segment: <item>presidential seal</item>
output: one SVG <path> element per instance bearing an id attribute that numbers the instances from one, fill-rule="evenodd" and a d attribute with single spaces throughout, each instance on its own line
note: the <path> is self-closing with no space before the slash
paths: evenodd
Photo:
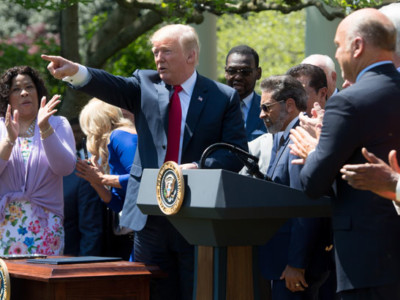
<path id="1" fill-rule="evenodd" d="M 158 204 L 162 212 L 167 215 L 171 215 L 176 214 L 179 210 L 183 202 L 184 194 L 184 184 L 182 172 L 179 167 L 178 164 L 172 161 L 168 161 L 163 164 L 158 174 L 157 179 L 157 198 Z"/>
<path id="2" fill-rule="evenodd" d="M 3 261 L 5 260 L 0 259 L 0 300 L 9 300 L 10 298 L 10 279 L 8 269 L 6 263 Z"/>

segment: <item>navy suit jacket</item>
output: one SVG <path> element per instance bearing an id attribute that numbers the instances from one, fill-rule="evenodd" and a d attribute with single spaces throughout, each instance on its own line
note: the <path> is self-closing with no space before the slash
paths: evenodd
<path id="1" fill-rule="evenodd" d="M 260 266 L 262 274 L 266 279 L 278 280 L 287 264 L 293 267 L 306 269 L 306 276 L 316 278 L 330 267 L 330 254 L 325 251 L 325 246 L 330 245 L 329 222 L 326 218 L 292 218 L 285 223 L 266 245 L 260 247 Z M 298 189 L 301 188 L 299 176 L 302 165 L 292 165 L 291 162 L 296 157 L 291 154 L 288 146 L 291 142 L 289 138 L 289 132 L 280 132 L 274 135 L 274 145 L 272 151 L 271 161 L 268 169 L 267 174 L 274 182 Z M 283 135 L 283 145 L 278 149 L 279 141 Z M 299 122 L 297 117 L 297 121 L 293 124 L 292 128 L 298 126 Z"/>
<path id="2" fill-rule="evenodd" d="M 248 114 L 246 121 L 246 129 L 247 139 L 249 142 L 267 132 L 266 126 L 265 125 L 262 119 L 260 119 L 260 104 L 261 96 L 254 92 L 253 96 Z"/>
<path id="3" fill-rule="evenodd" d="M 353 289 L 380 286 L 400 281 L 400 218 L 397 214 L 391 201 L 384 199 L 369 191 L 356 190 L 341 179 L 340 169 L 343 165 L 365 163 L 360 149 L 364 147 L 386 162 L 390 149 L 400 149 L 400 75 L 392 64 L 385 64 L 369 70 L 353 85 L 339 92 L 327 102 L 320 139 L 315 151 L 310 154 L 301 172 L 301 181 L 306 193 L 312 197 L 319 197 L 325 194 L 336 178 L 337 188 L 337 198 L 332 201 L 334 240 L 339 291 Z"/>
<path id="4" fill-rule="evenodd" d="M 91 186 L 89 182 L 79 177 L 74 172 L 63 178 L 64 202 L 64 216 L 65 244 L 64 253 L 68 255 L 81 256 L 96 256 L 101 255 L 102 250 L 103 224 L 103 213 L 104 205 L 101 201 L 96 192 Z"/>
<path id="5" fill-rule="evenodd" d="M 135 123 L 138 134 L 138 147 L 131 170 L 121 221 L 121 225 L 139 231 L 145 226 L 147 216 L 141 213 L 136 204 L 139 186 L 142 174 L 144 168 L 160 168 L 164 162 L 167 146 L 168 109 L 171 92 L 155 70 L 136 70 L 131 77 L 114 76 L 104 71 L 88 68 L 92 78 L 81 90 L 114 105 L 130 110 L 135 116 Z M 197 74 L 197 78 L 190 102 L 186 120 L 181 159 L 181 163 L 199 162 L 201 155 L 206 148 L 214 143 L 221 142 L 232 144 L 245 150 L 248 149 L 245 130 L 240 107 L 240 99 L 236 91 L 232 88 Z M 205 162 L 205 168 L 220 168 L 238 172 L 242 166 L 241 162 L 230 152 L 223 150 L 212 152 Z"/>

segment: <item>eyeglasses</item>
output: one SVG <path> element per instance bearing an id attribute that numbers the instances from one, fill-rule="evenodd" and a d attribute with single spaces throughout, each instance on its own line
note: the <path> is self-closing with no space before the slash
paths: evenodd
<path id="1" fill-rule="evenodd" d="M 241 74 L 243 76 L 248 76 L 252 73 L 255 68 L 245 68 L 237 69 L 229 68 L 225 68 L 225 71 L 229 76 L 233 76 L 237 74 Z"/>
<path id="2" fill-rule="evenodd" d="M 260 105 L 261 110 L 266 113 L 269 113 L 271 109 L 272 106 L 278 103 L 280 103 L 285 101 L 287 100 L 282 100 L 269 104 L 264 104 Z"/>

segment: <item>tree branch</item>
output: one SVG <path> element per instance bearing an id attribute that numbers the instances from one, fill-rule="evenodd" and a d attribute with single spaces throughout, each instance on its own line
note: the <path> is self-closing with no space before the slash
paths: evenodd
<path id="1" fill-rule="evenodd" d="M 144 13 L 130 24 L 122 29 L 119 33 L 115 35 L 106 42 L 108 43 L 103 43 L 101 48 L 97 49 L 88 56 L 87 61 L 87 65 L 93 67 L 97 68 L 101 68 L 106 61 L 110 57 L 120 50 L 124 48 L 134 41 L 138 37 L 162 22 L 163 20 L 161 16 L 157 13 L 153 11 L 149 11 L 146 13 Z"/>
<path id="2" fill-rule="evenodd" d="M 326 19 L 331 20 L 338 18 L 344 18 L 345 14 L 344 9 L 335 7 L 333 11 L 329 12 L 321 1 L 315 0 L 295 1 L 297 0 L 291 1 L 288 0 L 284 2 L 262 2 L 258 1 L 248 2 L 243 1 L 235 3 L 231 3 L 227 2 L 223 5 L 215 6 L 215 1 L 208 1 L 203 3 L 199 5 L 201 10 L 209 12 L 219 16 L 226 13 L 239 14 L 243 14 L 249 12 L 274 11 L 278 11 L 282 13 L 287 14 L 292 12 L 301 10 L 305 8 L 313 6 L 317 8 Z"/>
<path id="3" fill-rule="evenodd" d="M 233 1 L 229 2 L 212 0 L 213 1 L 195 1 L 188 4 L 188 2 L 177 0 L 164 1 L 160 6 L 160 2 L 141 0 L 117 0 L 118 4 L 128 7 L 133 7 L 155 11 L 165 18 L 181 17 L 185 16 L 193 21 L 197 23 L 204 19 L 199 16 L 206 11 L 219 16 L 226 13 L 239 14 L 243 14 L 249 12 L 274 11 L 279 11 L 285 14 L 301 10 L 308 7 L 316 7 L 326 19 L 331 20 L 338 18 L 345 18 L 345 8 L 335 5 L 332 11 L 328 11 L 323 3 L 318 0 L 300 0 L 268 1 L 270 2 L 253 0 L 254 1 Z"/>

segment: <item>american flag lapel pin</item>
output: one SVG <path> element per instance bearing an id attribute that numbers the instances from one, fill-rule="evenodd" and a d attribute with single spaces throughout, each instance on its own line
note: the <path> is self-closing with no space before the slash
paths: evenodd
<path id="1" fill-rule="evenodd" d="M 203 97 L 199 96 L 198 99 L 201 103 L 203 101 Z"/>

